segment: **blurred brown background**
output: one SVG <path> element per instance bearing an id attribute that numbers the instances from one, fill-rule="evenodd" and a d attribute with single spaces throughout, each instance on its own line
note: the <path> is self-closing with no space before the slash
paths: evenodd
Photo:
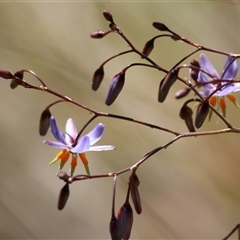
<path id="1" fill-rule="evenodd" d="M 109 108 L 104 103 L 111 77 L 132 62 L 143 61 L 134 54 L 123 56 L 109 63 L 105 68 L 106 76 L 99 90 L 95 93 L 91 89 L 91 81 L 93 72 L 104 60 L 114 54 L 128 49 L 127 44 L 114 33 L 101 40 L 94 40 L 89 37 L 91 32 L 98 29 L 107 30 L 108 25 L 101 13 L 105 8 L 112 13 L 116 22 L 137 48 L 141 50 L 146 41 L 160 33 L 150 25 L 155 21 L 163 22 L 171 29 L 193 41 L 207 46 L 235 53 L 239 53 L 240 19 L 240 4 L 232 1 L 220 2 L 216 1 L 166 2 L 94 2 L 60 2 L 42 3 L 38 2 L 0 3 L 0 68 L 14 72 L 21 69 L 31 69 L 41 77 L 49 87 L 94 109 L 127 116 L 179 131 L 185 131 L 186 127 L 177 115 L 184 100 L 175 101 L 174 94 L 182 85 L 176 84 L 164 104 L 157 103 L 157 91 L 159 83 L 164 75 L 152 69 L 136 67 L 127 72 L 125 86 L 116 102 Z M 66 207 L 62 212 L 57 210 L 57 199 L 59 191 L 63 184 L 55 175 L 58 165 L 47 166 L 59 150 L 41 144 L 44 139 L 53 139 L 50 133 L 45 137 L 38 136 L 38 122 L 41 111 L 56 98 L 46 94 L 20 88 L 11 90 L 7 81 L 2 79 L 0 91 L 1 96 L 0 107 L 1 112 L 0 125 L 0 239 L 109 239 L 108 225 L 110 218 L 112 191 L 112 179 L 103 179 L 84 181 L 71 185 L 71 195 Z M 140 168 L 138 173 L 141 183 L 140 188 L 143 210 L 141 216 L 134 214 L 134 222 L 131 239 L 222 239 L 240 220 L 240 175 L 239 134 L 227 134 L 216 136 L 188 138 L 179 141 L 154 156 Z M 106 125 L 105 133 L 99 144 L 111 144 L 117 147 L 117 151 L 93 153 L 88 154 L 92 174 L 112 172 L 132 165 L 150 150 L 165 143 L 171 139 L 171 135 L 128 122 L 104 118 L 96 120 L 88 129 L 101 121 Z M 154 51 L 150 56 L 162 66 L 168 69 L 186 54 L 194 49 L 182 43 L 163 39 L 156 42 Z M 60 127 L 64 129 L 66 120 L 71 116 L 80 128 L 90 116 L 87 112 L 65 103 L 51 109 Z M 123 204 L 127 187 L 128 174 L 119 177 L 117 192 L 117 209 Z M 227 115 L 232 124 L 239 126 L 240 112 L 228 101 Z M 206 122 L 200 130 L 218 129 L 226 127 L 213 116 L 211 123 Z M 207 54 L 220 72 L 226 58 L 212 54 Z M 75 173 L 84 171 L 80 163 Z M 32 77 L 25 75 L 29 81 L 35 81 Z M 187 72 L 182 71 L 182 77 L 187 76 Z M 68 172 L 69 164 L 64 169 Z"/>

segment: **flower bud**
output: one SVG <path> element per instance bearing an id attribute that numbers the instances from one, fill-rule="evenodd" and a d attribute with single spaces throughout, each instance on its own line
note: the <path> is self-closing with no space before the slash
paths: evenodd
<path id="1" fill-rule="evenodd" d="M 167 75 L 165 77 L 160 83 L 158 95 L 158 101 L 163 103 L 166 98 L 170 88 L 174 84 L 178 77 L 178 73 L 179 71 L 178 69 L 174 69 L 170 71 L 169 71 Z"/>
<path id="2" fill-rule="evenodd" d="M 115 100 L 118 96 L 122 89 L 124 85 L 125 79 L 125 71 L 122 71 L 114 76 L 110 84 L 110 85 L 105 103 L 108 106 L 110 106 Z"/>
<path id="3" fill-rule="evenodd" d="M 110 221 L 109 228 L 110 233 L 111 235 L 111 239 L 114 240 L 121 240 L 122 234 L 121 226 L 119 222 L 115 216 L 113 216 Z"/>
<path id="4" fill-rule="evenodd" d="M 200 65 L 198 61 L 196 60 L 192 60 L 190 64 L 190 65 L 194 67 L 195 68 L 191 68 L 190 66 L 190 75 L 193 80 L 197 82 L 198 78 L 198 74 L 200 69 Z"/>
<path id="5" fill-rule="evenodd" d="M 108 11 L 106 10 L 104 10 L 103 13 L 104 18 L 108 21 L 112 23 L 114 23 L 112 14 Z"/>
<path id="6" fill-rule="evenodd" d="M 50 124 L 49 120 L 51 116 L 52 116 L 50 111 L 48 110 L 50 109 L 45 109 L 42 113 L 40 117 L 39 128 L 39 132 L 40 136 L 44 136 L 46 135 L 49 128 Z"/>
<path id="7" fill-rule="evenodd" d="M 154 47 L 154 38 L 150 40 L 145 44 L 145 45 L 142 51 L 142 52 L 145 56 L 149 56 L 149 55 L 153 49 Z"/>
<path id="8" fill-rule="evenodd" d="M 61 210 L 65 207 L 67 201 L 70 194 L 69 188 L 69 184 L 67 182 L 62 189 L 60 191 L 58 201 L 58 209 Z"/>
<path id="9" fill-rule="evenodd" d="M 89 35 L 93 38 L 95 38 L 99 39 L 104 37 L 105 36 L 105 32 L 101 31 L 102 30 L 98 30 L 93 32 Z"/>
<path id="10" fill-rule="evenodd" d="M 131 187 L 130 192 L 133 203 L 135 210 L 138 214 L 141 214 L 142 210 L 140 195 L 138 189 L 138 187 Z"/>
<path id="11" fill-rule="evenodd" d="M 160 31 L 169 31 L 168 27 L 164 24 L 159 22 L 153 22 L 153 24 L 152 24 L 154 28 L 158 29 Z"/>
<path id="12" fill-rule="evenodd" d="M 92 81 L 92 90 L 96 91 L 99 87 L 104 77 L 104 71 L 103 66 L 100 66 L 94 73 Z"/>
<path id="13" fill-rule="evenodd" d="M 140 182 L 138 177 L 135 172 L 132 176 L 132 173 L 129 178 L 129 184 L 131 181 L 131 187 L 138 187 L 140 184 Z"/>
<path id="14" fill-rule="evenodd" d="M 205 102 L 200 103 L 197 109 L 196 113 L 195 124 L 196 128 L 200 128 L 204 122 L 209 112 L 209 103 L 207 101 L 203 101 Z"/>
<path id="15" fill-rule="evenodd" d="M 133 212 L 130 204 L 128 203 L 124 203 L 120 209 L 119 209 L 117 218 L 120 224 L 122 231 L 122 239 L 126 240 L 130 238 L 131 231 L 133 222 Z"/>
<path id="16" fill-rule="evenodd" d="M 12 79 L 13 77 L 13 75 L 7 70 L 0 70 L 0 77 L 6 79 Z"/>
<path id="17" fill-rule="evenodd" d="M 13 78 L 10 84 L 10 86 L 13 90 L 14 89 L 19 85 L 19 83 L 15 78 Z M 21 80 L 23 79 L 23 71 L 22 70 L 17 72 L 14 74 L 14 77 L 15 77 Z"/>
<path id="18" fill-rule="evenodd" d="M 176 99 L 180 99 L 186 96 L 187 96 L 191 89 L 186 87 L 184 88 L 183 88 L 179 90 L 175 93 L 175 97 Z"/>
<path id="19" fill-rule="evenodd" d="M 191 108 L 186 105 L 183 105 L 183 106 L 180 111 L 179 116 L 184 120 L 187 127 L 190 132 L 195 132 L 195 128 L 194 128 L 192 116 L 193 112 Z"/>

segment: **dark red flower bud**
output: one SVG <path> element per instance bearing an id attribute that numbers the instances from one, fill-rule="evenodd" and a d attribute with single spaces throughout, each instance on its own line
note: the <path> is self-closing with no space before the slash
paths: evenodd
<path id="1" fill-rule="evenodd" d="M 141 214 L 142 210 L 140 195 L 138 189 L 138 187 L 131 187 L 130 192 L 133 203 L 135 210 L 138 214 Z"/>
<path id="2" fill-rule="evenodd" d="M 92 90 L 96 91 L 99 87 L 104 77 L 104 70 L 102 66 L 100 66 L 94 73 L 92 81 Z"/>
<path id="3" fill-rule="evenodd" d="M 190 64 L 190 65 L 194 67 L 191 68 L 190 66 L 190 74 L 192 79 L 197 82 L 198 78 L 198 74 L 200 69 L 200 65 L 198 61 L 194 60 L 192 60 Z"/>
<path id="4" fill-rule="evenodd" d="M 138 214 L 140 214 L 142 211 L 140 196 L 138 189 L 138 187 L 140 184 L 140 182 L 138 177 L 135 173 L 129 177 L 129 184 L 131 184 L 130 188 L 130 192 L 131 196 L 134 206 L 135 209 Z"/>
<path id="5" fill-rule="evenodd" d="M 131 181 L 131 187 L 138 187 L 140 184 L 140 182 L 138 177 L 135 172 L 132 176 L 131 174 L 129 178 L 129 184 Z"/>
<path id="6" fill-rule="evenodd" d="M 40 117 L 39 128 L 39 133 L 41 136 L 45 136 L 46 135 L 49 128 L 50 123 L 49 122 L 50 117 L 52 116 L 50 111 L 48 110 L 50 109 L 45 109 L 42 113 Z"/>
<path id="7" fill-rule="evenodd" d="M 69 188 L 69 184 L 67 182 L 62 189 L 60 191 L 58 201 L 58 209 L 61 210 L 64 208 L 67 202 L 68 198 L 70 194 Z"/>
<path id="8" fill-rule="evenodd" d="M 155 28 L 161 31 L 169 31 L 168 27 L 164 24 L 159 22 L 153 22 L 153 24 L 152 24 L 154 28 Z"/>
<path id="9" fill-rule="evenodd" d="M 105 99 L 105 103 L 108 107 L 109 106 L 115 101 L 122 89 L 124 85 L 125 81 L 125 71 L 122 71 L 114 76 L 110 84 L 106 100 Z"/>
<path id="10" fill-rule="evenodd" d="M 192 117 L 193 112 L 191 108 L 186 105 L 183 105 L 183 106 L 180 111 L 179 115 L 181 118 L 181 119 L 185 120 L 191 117 Z"/>
<path id="11" fill-rule="evenodd" d="M 183 106 L 180 111 L 179 116 L 184 120 L 187 127 L 190 132 L 195 132 L 195 127 L 194 129 L 193 121 L 192 117 L 193 113 L 192 109 L 186 105 L 183 105 Z"/>
<path id="12" fill-rule="evenodd" d="M 96 39 L 103 38 L 105 36 L 105 32 L 101 31 L 102 30 L 98 30 L 93 32 L 89 35 L 93 38 L 98 38 Z"/>
<path id="13" fill-rule="evenodd" d="M 104 18 L 108 21 L 112 23 L 114 23 L 112 14 L 106 10 L 104 10 L 103 13 Z"/>
<path id="14" fill-rule="evenodd" d="M 174 69 L 170 71 L 169 72 L 165 77 L 160 83 L 158 95 L 158 101 L 160 102 L 164 102 L 171 87 L 175 82 L 177 80 L 178 76 L 179 69 Z"/>
<path id="15" fill-rule="evenodd" d="M 148 41 L 145 45 L 142 51 L 142 52 L 145 56 L 149 56 L 149 55 L 153 49 L 154 47 L 154 39 L 152 39 Z"/>
<path id="16" fill-rule="evenodd" d="M 175 98 L 178 99 L 180 99 L 186 96 L 187 96 L 191 89 L 189 88 L 183 88 L 179 90 L 175 93 Z"/>
<path id="17" fill-rule="evenodd" d="M 111 239 L 114 240 L 121 240 L 122 238 L 122 233 L 121 226 L 119 222 L 115 216 L 113 216 L 110 221 L 109 228 L 111 236 Z"/>
<path id="18" fill-rule="evenodd" d="M 133 212 L 130 204 L 125 202 L 119 210 L 117 218 L 121 226 L 122 232 L 122 239 L 126 240 L 130 238 L 131 231 L 133 222 Z"/>
<path id="19" fill-rule="evenodd" d="M 13 75 L 7 70 L 0 70 L 0 77 L 6 79 L 12 79 L 13 77 Z"/>
<path id="20" fill-rule="evenodd" d="M 196 113 L 195 124 L 196 128 L 200 128 L 204 122 L 209 112 L 209 103 L 206 101 L 203 102 L 198 105 Z"/>
<path id="21" fill-rule="evenodd" d="M 10 84 L 10 86 L 13 90 L 14 89 L 20 84 L 20 80 L 22 80 L 23 79 L 23 75 L 24 75 L 22 70 L 17 72 L 14 74 L 14 77 L 18 78 L 19 80 L 15 80 L 17 79 L 13 78 Z"/>

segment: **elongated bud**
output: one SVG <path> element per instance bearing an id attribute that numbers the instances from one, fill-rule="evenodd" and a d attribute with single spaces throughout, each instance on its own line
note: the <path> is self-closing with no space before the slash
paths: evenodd
<path id="1" fill-rule="evenodd" d="M 98 38 L 96 39 L 103 38 L 105 36 L 105 32 L 101 31 L 102 30 L 98 30 L 93 32 L 89 35 L 93 38 Z"/>
<path id="2" fill-rule="evenodd" d="M 138 189 L 138 187 L 140 184 L 140 182 L 138 177 L 135 172 L 134 174 L 130 175 L 129 180 L 129 184 L 131 184 L 130 188 L 130 192 L 134 207 L 137 213 L 140 214 L 142 211 L 140 196 Z"/>
<path id="3" fill-rule="evenodd" d="M 152 39 L 148 41 L 145 45 L 142 51 L 142 52 L 145 56 L 149 56 L 149 55 L 152 51 L 154 47 L 154 39 Z"/>
<path id="4" fill-rule="evenodd" d="M 169 29 L 165 24 L 158 22 L 153 22 L 153 24 L 152 24 L 154 28 L 158 29 L 160 31 L 169 31 Z"/>
<path id="5" fill-rule="evenodd" d="M 104 10 L 103 13 L 104 18 L 111 23 L 114 23 L 112 14 L 108 11 L 106 10 Z"/>
<path id="6" fill-rule="evenodd" d="M 104 37 L 110 33 L 114 32 L 111 30 L 110 30 L 106 32 L 100 31 L 102 30 L 98 30 L 93 32 L 90 34 L 91 37 L 96 39 L 100 39 Z"/>
<path id="7" fill-rule="evenodd" d="M 122 71 L 114 76 L 110 84 L 106 100 L 105 99 L 105 103 L 108 107 L 109 106 L 115 101 L 122 89 L 124 85 L 125 81 L 125 71 Z"/>
<path id="8" fill-rule="evenodd" d="M 170 71 L 166 76 L 160 83 L 158 95 L 158 101 L 160 102 L 164 102 L 171 87 L 175 82 L 177 80 L 178 76 L 179 69 L 178 68 Z"/>
<path id="9" fill-rule="evenodd" d="M 111 239 L 114 240 L 121 240 L 122 234 L 121 226 L 119 222 L 115 216 L 113 216 L 110 221 L 109 228 L 110 233 L 111 235 Z"/>
<path id="10" fill-rule="evenodd" d="M 19 82 L 15 79 L 13 78 L 10 84 L 10 86 L 13 90 L 14 89 L 19 85 Z M 17 72 L 14 74 L 14 77 L 19 78 L 21 81 L 23 78 L 23 71 L 22 70 Z"/>
<path id="11" fill-rule="evenodd" d="M 131 231 L 133 222 L 133 212 L 130 204 L 125 202 L 119 210 L 117 218 L 121 226 L 122 232 L 122 239 L 126 240 L 130 238 Z"/>
<path id="12" fill-rule="evenodd" d="M 192 79 L 196 82 L 197 82 L 198 78 L 198 74 L 200 69 L 200 65 L 198 61 L 196 60 L 192 60 L 190 64 L 190 65 L 194 67 L 195 68 L 191 68 L 190 66 L 190 74 Z"/>
<path id="13" fill-rule="evenodd" d="M 100 66 L 94 73 L 92 81 L 92 90 L 96 91 L 99 87 L 104 77 L 104 70 L 102 66 Z"/>
<path id="14" fill-rule="evenodd" d="M 179 90 L 175 93 L 175 97 L 176 99 L 180 99 L 186 96 L 187 96 L 191 89 L 186 87 L 187 88 L 183 88 Z"/>
<path id="15" fill-rule="evenodd" d="M 42 113 L 40 117 L 39 128 L 39 132 L 40 136 L 44 136 L 46 135 L 49 128 L 50 124 L 49 120 L 51 116 L 52 116 L 50 111 L 48 110 L 50 109 L 45 109 Z"/>
<path id="16" fill-rule="evenodd" d="M 138 176 L 137 177 L 136 173 L 132 174 L 131 174 L 129 178 L 129 184 L 131 181 L 131 187 L 137 187 L 141 184 L 140 183 Z"/>
<path id="17" fill-rule="evenodd" d="M 180 111 L 179 116 L 184 120 L 187 127 L 190 132 L 195 132 L 195 130 L 192 117 L 193 113 L 192 109 L 186 105 L 183 105 L 183 106 Z"/>
<path id="18" fill-rule="evenodd" d="M 138 214 L 141 214 L 142 210 L 140 195 L 138 189 L 138 187 L 131 187 L 130 192 L 133 203 L 135 210 Z"/>
<path id="19" fill-rule="evenodd" d="M 68 198 L 70 194 L 69 188 L 69 184 L 67 182 L 62 189 L 60 191 L 58 201 L 58 209 L 61 210 L 64 208 L 67 202 Z"/>
<path id="20" fill-rule="evenodd" d="M 205 102 L 200 103 L 197 109 L 196 113 L 195 124 L 196 128 L 200 128 L 204 122 L 209 112 L 209 103 L 207 101 L 203 101 Z"/>
<path id="21" fill-rule="evenodd" d="M 13 75 L 7 70 L 0 70 L 0 77 L 6 79 L 12 79 L 13 77 Z"/>

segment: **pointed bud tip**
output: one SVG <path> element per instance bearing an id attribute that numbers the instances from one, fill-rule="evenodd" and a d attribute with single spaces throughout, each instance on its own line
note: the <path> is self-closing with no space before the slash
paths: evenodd
<path id="1" fill-rule="evenodd" d="M 149 55 L 152 51 L 154 47 L 154 39 L 152 39 L 148 41 L 145 45 L 142 51 L 142 54 L 146 55 L 144 56 L 149 56 Z"/>
<path id="2" fill-rule="evenodd" d="M 0 70 L 0 77 L 6 79 L 12 79 L 13 77 L 13 75 L 7 70 Z"/>
<path id="3" fill-rule="evenodd" d="M 49 128 L 50 124 L 49 120 L 51 117 L 52 116 L 50 111 L 48 110 L 50 109 L 45 109 L 42 113 L 40 117 L 39 126 L 39 132 L 40 136 L 44 136 L 46 135 Z"/>
<path id="4" fill-rule="evenodd" d="M 106 10 L 104 10 L 103 13 L 104 18 L 111 23 L 114 23 L 112 14 L 108 11 Z"/>
<path id="5" fill-rule="evenodd" d="M 124 203 L 120 209 L 119 209 L 117 218 L 121 226 L 122 232 L 122 239 L 129 239 L 130 237 L 133 221 L 133 213 L 131 205 L 128 203 Z"/>
<path id="6" fill-rule="evenodd" d="M 69 188 L 69 184 L 67 182 L 62 189 L 60 191 L 58 201 L 58 209 L 61 210 L 65 207 L 66 204 L 70 194 Z"/>
<path id="7" fill-rule="evenodd" d="M 159 22 L 153 22 L 153 24 L 152 24 L 154 28 L 155 28 L 161 31 L 169 31 L 168 27 L 164 24 Z"/>
<path id="8" fill-rule="evenodd" d="M 195 126 L 196 128 L 200 128 L 203 124 L 209 112 L 209 103 L 205 101 L 201 103 L 200 103 L 198 107 L 197 108 L 195 120 Z"/>
<path id="9" fill-rule="evenodd" d="M 106 105 L 109 106 L 115 101 L 122 89 L 124 85 L 125 81 L 125 72 L 121 72 L 117 74 L 113 77 L 113 78 L 110 84 L 107 96 L 105 102 Z"/>
<path id="10" fill-rule="evenodd" d="M 102 66 L 98 68 L 94 73 L 92 81 L 92 90 L 97 91 L 100 85 L 101 84 L 104 77 L 104 70 Z"/>

